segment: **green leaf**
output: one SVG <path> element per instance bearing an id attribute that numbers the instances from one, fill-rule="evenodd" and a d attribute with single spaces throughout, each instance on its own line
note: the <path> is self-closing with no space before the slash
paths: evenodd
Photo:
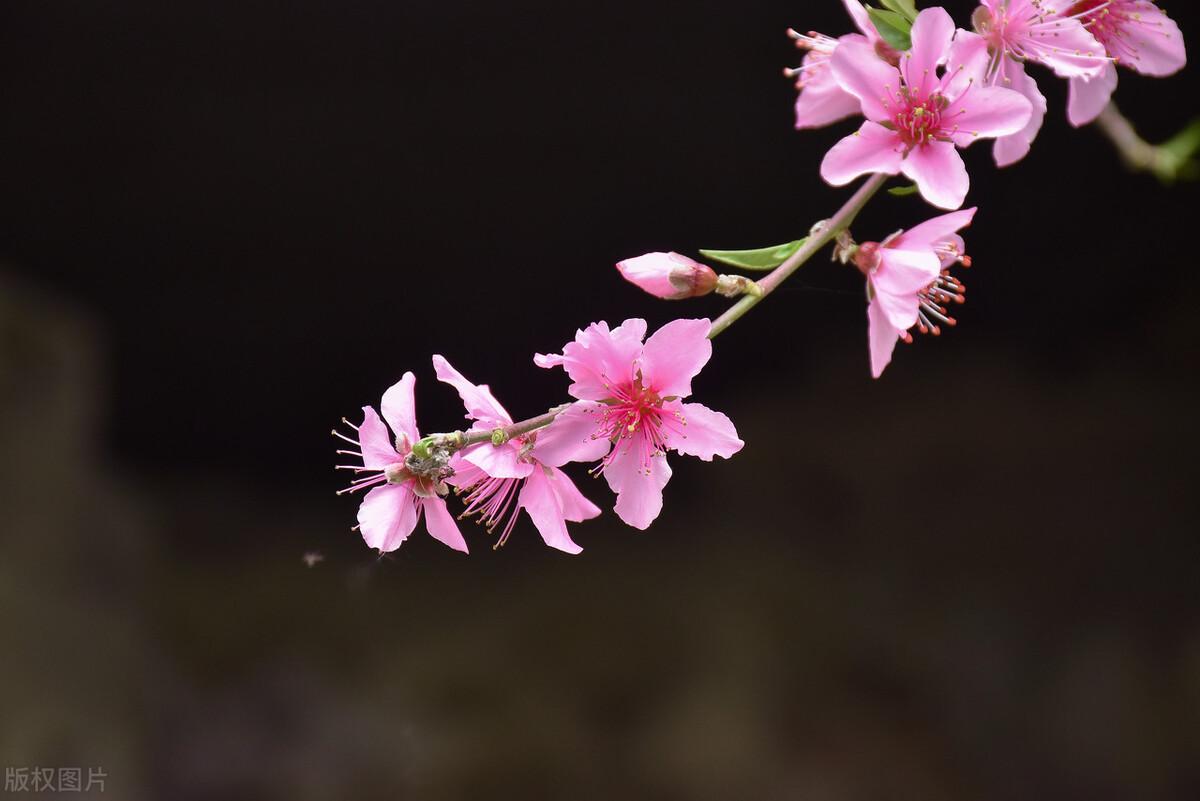
<path id="1" fill-rule="evenodd" d="M 915 20 L 918 13 L 913 0 L 880 0 L 881 4 L 886 8 L 891 10 L 905 17 L 910 24 Z"/>
<path id="2" fill-rule="evenodd" d="M 893 187 L 887 190 L 890 195 L 897 196 L 899 197 L 912 195 L 918 192 L 918 187 L 914 184 L 905 186 Z"/>
<path id="3" fill-rule="evenodd" d="M 802 247 L 807 240 L 806 238 L 784 244 L 749 250 L 716 250 L 700 249 L 700 254 L 709 259 L 745 270 L 758 271 L 770 270 L 781 264 Z"/>
<path id="4" fill-rule="evenodd" d="M 867 12 L 880 35 L 887 44 L 897 51 L 902 52 L 908 51 L 911 47 L 911 23 L 902 15 L 893 11 L 881 10 L 871 7 L 867 7 Z"/>

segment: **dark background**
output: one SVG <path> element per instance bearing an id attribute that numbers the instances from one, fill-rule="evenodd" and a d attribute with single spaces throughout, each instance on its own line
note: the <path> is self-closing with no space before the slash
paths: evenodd
<path id="1" fill-rule="evenodd" d="M 433 380 L 428 356 L 440 352 L 524 417 L 562 399 L 565 377 L 531 365 L 590 321 L 720 314 L 724 300 L 661 304 L 618 279 L 613 262 L 651 250 L 753 247 L 797 238 L 848 195 L 819 181 L 819 158 L 852 124 L 802 134 L 791 130 L 792 87 L 779 70 L 799 61 L 783 29 L 850 30 L 839 3 L 621 3 L 6 2 L 0 10 L 0 628 L 0 763 L 105 767 L 108 795 L 121 798 L 922 799 L 1187 799 L 1200 797 L 1200 550 L 1196 542 L 1196 184 L 1169 187 L 1126 171 L 1098 132 L 1065 124 L 1065 85 L 1038 70 L 1051 112 L 1029 159 L 997 172 L 986 143 L 966 152 L 979 216 L 968 234 L 970 298 L 953 333 L 904 349 L 880 382 L 869 379 L 861 277 L 820 257 L 720 339 L 696 393 L 733 418 L 748 446 L 731 462 L 677 459 L 662 518 L 641 534 L 608 515 L 573 532 L 586 552 L 574 558 L 546 550 L 527 521 L 500 552 L 473 527 L 469 560 L 417 533 L 393 556 L 378 560 L 352 531 L 355 501 L 338 497 L 329 428 L 413 369 L 425 432 L 461 426 L 457 397 Z M 1117 100 L 1149 140 L 1166 139 L 1198 111 L 1191 69 L 1164 81 L 1122 74 Z M 931 215 L 918 199 L 881 197 L 858 220 L 859 239 L 877 239 Z M 1189 3 L 1169 7 L 1191 41 L 1200 19 Z M 613 500 L 600 482 L 582 488 L 605 509 Z M 947 8 L 965 25 L 973 4 L 953 1 Z"/>

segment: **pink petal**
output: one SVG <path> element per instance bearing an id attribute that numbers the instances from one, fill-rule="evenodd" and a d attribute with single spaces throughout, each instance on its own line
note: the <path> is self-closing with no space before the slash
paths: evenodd
<path id="1" fill-rule="evenodd" d="M 873 42 L 879 40 L 880 37 L 865 8 L 860 0 L 843 0 L 843 4 L 854 23 L 861 33 L 868 37 Z"/>
<path id="2" fill-rule="evenodd" d="M 641 448 L 623 444 L 622 450 L 603 471 L 610 487 L 618 496 L 615 508 L 617 515 L 627 524 L 641 530 L 648 528 L 661 511 L 663 503 L 662 491 L 673 474 L 664 455 L 651 457 L 648 469 L 642 463 Z"/>
<path id="3" fill-rule="evenodd" d="M 415 377 L 412 372 L 406 372 L 398 382 L 387 390 L 382 397 L 381 406 L 382 415 L 394 432 L 407 438 L 413 444 L 421 438 L 416 424 L 414 392 L 415 388 Z"/>
<path id="4" fill-rule="evenodd" d="M 367 406 L 362 408 L 364 419 L 358 430 L 358 438 L 364 466 L 374 470 L 380 470 L 403 459 L 393 446 L 389 431 L 373 408 Z"/>
<path id="5" fill-rule="evenodd" d="M 957 98 L 974 84 L 984 85 L 986 75 L 992 59 L 987 40 L 976 34 L 960 29 L 955 36 L 949 52 L 945 73 L 942 79 L 942 94 L 949 98 Z"/>
<path id="6" fill-rule="evenodd" d="M 558 498 L 544 472 L 540 469 L 533 472 L 520 491 L 519 502 L 530 517 L 547 545 L 567 553 L 578 554 L 582 550 L 569 536 L 563 511 Z"/>
<path id="7" fill-rule="evenodd" d="M 1080 78 L 1072 78 L 1069 83 L 1068 110 L 1068 121 L 1075 127 L 1083 126 L 1093 121 L 1108 104 L 1118 82 L 1118 76 L 1115 66 L 1109 64 L 1100 77 L 1087 80 Z"/>
<path id="8" fill-rule="evenodd" d="M 401 484 L 389 484 L 371 489 L 364 498 L 358 510 L 357 518 L 361 534 L 368 547 L 387 553 L 396 550 L 411 533 L 417 522 L 416 498 L 408 488 Z"/>
<path id="9" fill-rule="evenodd" d="M 819 75 L 807 81 L 797 97 L 795 104 L 795 128 L 799 130 L 819 128 L 853 115 L 861 114 L 861 105 L 858 98 L 842 89 L 826 64 Z"/>
<path id="10" fill-rule="evenodd" d="M 552 488 L 557 495 L 566 520 L 574 522 L 580 522 L 600 516 L 601 510 L 581 493 L 566 473 L 556 467 L 547 466 L 545 469 Z"/>
<path id="11" fill-rule="evenodd" d="M 870 173 L 881 173 L 893 175 L 900 171 L 903 157 L 903 144 L 898 134 L 870 120 L 864 122 L 859 131 L 840 140 L 825 156 L 821 166 L 821 177 L 833 186 L 841 186 L 849 183 L 859 176 Z"/>
<path id="12" fill-rule="evenodd" d="M 492 395 L 487 385 L 476 385 L 470 382 L 443 357 L 435 354 L 432 359 L 435 372 L 439 380 L 454 387 L 457 391 L 467 411 L 467 418 L 482 422 L 493 428 L 511 425 L 513 420 L 504 408 Z"/>
<path id="13" fill-rule="evenodd" d="M 495 478 L 523 478 L 529 475 L 533 468 L 531 464 L 520 459 L 520 443 L 510 442 L 500 446 L 495 446 L 488 442 L 470 448 L 463 452 L 463 459 L 482 470 L 488 475 Z"/>
<path id="14" fill-rule="evenodd" d="M 887 295 L 912 295 L 925 288 L 938 277 L 941 268 L 940 259 L 932 250 L 905 250 L 887 246 L 879 250 L 880 264 L 872 274 L 870 280 L 876 293 Z M 894 325 L 901 326 L 899 322 L 893 320 Z"/>
<path id="15" fill-rule="evenodd" d="M 744 442 L 738 438 L 736 429 L 727 416 L 697 403 L 678 404 L 678 410 L 686 424 L 681 432 L 670 430 L 667 438 L 669 447 L 681 453 L 697 457 L 705 461 L 711 461 L 715 455 L 727 459 L 742 449 Z"/>
<path id="16" fill-rule="evenodd" d="M 830 67 L 837 82 L 843 89 L 858 98 L 863 114 L 870 120 L 877 122 L 888 122 L 893 118 L 888 103 L 894 103 L 894 98 L 901 85 L 901 79 L 898 70 L 878 57 L 873 47 L 867 43 L 849 41 L 839 43 L 830 58 Z"/>
<path id="17" fill-rule="evenodd" d="M 934 7 L 921 10 L 912 26 L 911 33 L 912 49 L 901 57 L 900 67 L 910 91 L 918 98 L 926 98 L 938 84 L 937 68 L 946 61 L 955 32 L 955 25 L 949 14 L 942 7 Z"/>
<path id="18" fill-rule="evenodd" d="M 950 210 L 960 208 L 969 188 L 969 178 L 965 166 L 954 145 L 947 142 L 934 141 L 914 148 L 902 162 L 901 169 L 904 174 L 916 183 L 921 194 L 931 205 Z"/>
<path id="19" fill-rule="evenodd" d="M 1026 59 L 1036 61 L 1051 68 L 1059 78 L 1097 77 L 1108 61 L 1104 46 L 1090 33 L 1078 19 L 1057 18 L 1030 25 L 1018 44 L 1020 51 Z M 1022 0 L 1029 9 L 1025 12 L 1033 16 L 1043 12 L 1027 0 Z"/>
<path id="20" fill-rule="evenodd" d="M 453 455 L 450 463 L 453 473 L 446 478 L 446 483 L 457 488 L 465 488 L 470 487 L 487 477 L 486 473 L 478 467 L 465 460 L 461 451 Z"/>
<path id="21" fill-rule="evenodd" d="M 873 301 L 868 305 L 868 324 L 869 350 L 871 371 L 874 378 L 879 378 L 886 367 L 890 362 L 900 332 L 888 322 L 887 318 L 877 302 Z"/>
<path id="22" fill-rule="evenodd" d="M 1006 73 L 1007 85 L 1027 98 L 1031 102 L 1032 112 L 1029 121 L 1023 129 L 1014 134 L 998 138 L 994 144 L 993 151 L 994 159 L 999 167 L 1007 167 L 1023 159 L 1030 149 L 1043 123 L 1047 108 L 1047 101 L 1038 88 L 1036 81 L 1028 75 L 1020 62 L 1012 61 L 1007 67 Z"/>
<path id="23" fill-rule="evenodd" d="M 558 467 L 570 462 L 591 462 L 603 458 L 612 446 L 607 438 L 594 436 L 600 421 L 600 416 L 605 408 L 602 404 L 586 401 L 578 401 L 557 416 L 551 425 L 537 432 L 534 446 L 530 454 L 534 459 L 547 466 Z"/>
<path id="24" fill-rule="evenodd" d="M 568 393 L 581 400 L 604 400 L 612 396 L 611 386 L 632 385 L 636 361 L 640 354 L 647 326 L 644 320 L 634 318 L 611 330 L 605 322 L 593 323 L 586 330 L 577 331 L 575 340 L 565 346 L 561 355 L 534 355 L 535 365 L 546 368 L 562 366 L 574 382 L 568 389 Z"/>
<path id="25" fill-rule="evenodd" d="M 662 398 L 675 397 L 686 397 L 692 393 L 691 381 L 711 358 L 712 346 L 708 336 L 711 326 L 709 319 L 679 319 L 668 323 L 651 335 L 644 345 L 641 362 L 641 368 L 643 385 L 654 389 Z"/>
<path id="26" fill-rule="evenodd" d="M 937 216 L 903 232 L 887 244 L 884 249 L 917 250 L 933 250 L 940 243 L 956 232 L 969 225 L 978 209 L 972 208 Z"/>
<path id="27" fill-rule="evenodd" d="M 451 548 L 464 553 L 468 553 L 468 547 L 455 521 L 448 511 L 446 503 L 443 499 L 435 497 L 421 499 L 427 532 L 435 539 Z"/>
<path id="28" fill-rule="evenodd" d="M 952 124 L 954 131 L 953 138 L 958 147 L 966 147 L 979 139 L 1010 135 L 1019 132 L 1029 123 L 1033 110 L 1031 102 L 1019 92 L 1000 87 L 973 86 L 949 106 L 943 114 L 943 120 Z"/>
<path id="29" fill-rule="evenodd" d="M 1129 26 L 1126 30 L 1131 42 L 1134 55 L 1119 61 L 1125 66 L 1145 75 L 1161 77 L 1173 74 L 1186 66 L 1186 51 L 1183 37 L 1177 24 L 1160 9 L 1149 3 L 1140 5 L 1136 24 Z"/>

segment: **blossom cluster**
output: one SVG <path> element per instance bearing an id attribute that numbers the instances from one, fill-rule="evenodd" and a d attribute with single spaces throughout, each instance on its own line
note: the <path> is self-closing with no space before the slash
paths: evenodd
<path id="1" fill-rule="evenodd" d="M 796 81 L 795 127 L 806 130 L 861 116 L 859 127 L 834 145 L 820 164 L 820 175 L 833 187 L 871 176 L 833 217 L 814 226 L 809 236 L 784 245 L 745 251 L 700 251 L 715 262 L 770 274 L 758 281 L 743 275 L 719 275 L 710 266 L 675 252 L 654 252 L 619 262 L 620 275 L 655 297 L 677 301 L 715 293 L 739 300 L 716 320 L 681 317 L 648 335 L 644 319 L 590 323 L 556 354 L 535 354 L 535 366 L 565 371 L 569 400 L 536 417 L 516 422 L 485 385 L 472 383 L 439 354 L 432 358 L 436 378 L 456 390 L 465 408 L 468 430 L 422 437 L 415 416 L 415 376 L 409 371 L 382 396 L 379 408 L 362 407 L 362 422 L 337 435 L 352 447 L 339 450 L 354 478 L 345 493 L 363 492 L 357 527 L 367 545 L 384 553 L 400 547 L 422 520 L 431 537 L 463 553 L 469 546 L 446 502 L 452 494 L 461 498 L 461 517 L 474 517 L 503 545 L 524 511 L 547 545 L 569 554 L 581 551 L 566 527 L 601 514 L 562 468 L 571 463 L 590 463 L 615 495 L 614 511 L 628 525 L 644 530 L 659 516 L 671 474 L 667 454 L 730 458 L 744 447 L 730 418 L 690 399 L 693 381 L 712 356 L 712 338 L 755 305 L 823 245 L 833 243 L 835 259 L 859 269 L 865 279 L 870 371 L 878 379 L 892 359 L 897 341 L 912 342 L 912 331 L 936 335 L 956 324 L 950 308 L 965 301 L 965 286 L 954 272 L 971 264 L 961 232 L 975 219 L 976 207 L 963 209 L 971 181 L 959 151 L 982 139 L 993 140 L 993 158 L 1000 168 L 1018 162 L 1029 152 L 1047 114 L 1047 102 L 1029 68 L 1036 65 L 1069 82 L 1068 121 L 1078 127 L 1102 115 L 1117 84 L 1117 66 L 1160 77 L 1181 69 L 1187 61 L 1180 29 L 1150 0 L 984 0 L 971 17 L 973 31 L 958 27 L 943 7 L 917 10 L 912 0 L 880 0 L 882 9 L 842 0 L 857 32 L 836 36 L 788 31 L 804 55 L 801 65 L 785 72 Z M 848 229 L 856 214 L 889 177 L 900 175 L 912 182 L 895 193 L 916 193 L 944 213 L 876 241 L 855 242 Z"/>

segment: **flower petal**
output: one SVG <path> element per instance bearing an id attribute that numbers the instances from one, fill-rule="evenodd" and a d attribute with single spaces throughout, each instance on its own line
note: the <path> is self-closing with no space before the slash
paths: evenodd
<path id="1" fill-rule="evenodd" d="M 1072 78 L 1069 83 L 1068 108 L 1068 119 L 1071 125 L 1080 127 L 1093 121 L 1109 103 L 1112 94 L 1118 83 L 1118 75 L 1115 66 L 1109 64 L 1099 77 L 1088 80 L 1081 78 Z"/>
<path id="2" fill-rule="evenodd" d="M 903 145 L 899 135 L 870 120 L 864 122 L 859 131 L 840 140 L 825 156 L 821 165 L 821 177 L 833 186 L 841 186 L 849 183 L 859 176 L 870 173 L 882 173 L 894 175 L 900 171 L 903 157 Z"/>
<path id="3" fill-rule="evenodd" d="M 954 145 L 947 142 L 935 141 L 913 148 L 901 164 L 901 171 L 916 183 L 921 194 L 931 205 L 950 210 L 960 208 L 969 188 L 969 178 L 965 166 Z"/>
<path id="4" fill-rule="evenodd" d="M 546 466 L 545 469 L 552 488 L 557 495 L 566 521 L 579 522 L 595 518 L 601 514 L 601 510 L 581 493 L 567 474 L 558 468 Z"/>
<path id="5" fill-rule="evenodd" d="M 876 299 L 868 305 L 868 327 L 869 349 L 871 371 L 874 378 L 879 378 L 891 360 L 894 349 L 900 333 L 889 321 Z"/>
<path id="6" fill-rule="evenodd" d="M 830 58 L 830 67 L 837 82 L 842 89 L 858 98 L 864 116 L 875 122 L 886 122 L 892 119 L 891 105 L 901 86 L 901 77 L 897 69 L 879 58 L 872 46 L 864 42 L 846 41 L 839 43 Z"/>
<path id="7" fill-rule="evenodd" d="M 451 548 L 464 553 L 468 553 L 468 547 L 455 521 L 448 511 L 446 503 L 442 498 L 435 497 L 421 499 L 427 532 L 435 539 Z"/>
<path id="8" fill-rule="evenodd" d="M 602 404 L 586 401 L 578 401 L 557 416 L 551 425 L 537 432 L 534 446 L 530 454 L 534 459 L 548 466 L 558 467 L 570 462 L 589 462 L 604 458 L 612 445 L 607 438 L 594 436 L 605 408 Z"/>
<path id="9" fill-rule="evenodd" d="M 682 431 L 673 428 L 667 431 L 667 444 L 673 449 L 684 454 L 697 457 L 705 461 L 711 461 L 715 455 L 727 459 L 742 449 L 745 443 L 739 438 L 735 427 L 727 416 L 697 403 L 678 404 L 678 410 L 685 424 Z"/>
<path id="10" fill-rule="evenodd" d="M 398 436 L 403 435 L 410 443 L 414 443 L 420 439 L 415 417 L 415 375 L 411 372 L 405 372 L 401 379 L 384 393 L 380 406 L 383 417 Z"/>
<path id="11" fill-rule="evenodd" d="M 938 277 L 941 267 L 939 256 L 933 250 L 905 250 L 888 247 L 879 249 L 880 265 L 871 275 L 871 282 L 876 294 L 898 296 L 913 295 L 926 287 Z M 900 322 L 893 320 L 894 324 L 901 326 Z"/>
<path id="12" fill-rule="evenodd" d="M 611 489 L 618 495 L 615 507 L 616 514 L 627 524 L 643 531 L 658 517 L 663 504 L 662 490 L 670 479 L 672 472 L 664 455 L 658 455 L 650 458 L 648 467 L 642 466 L 642 448 L 626 447 L 617 454 L 603 471 Z"/>
<path id="13" fill-rule="evenodd" d="M 1132 54 L 1122 54 L 1120 63 L 1144 75 L 1162 77 L 1173 74 L 1186 66 L 1186 51 L 1183 37 L 1177 24 L 1152 3 L 1140 3 L 1134 20 L 1127 29 L 1127 36 L 1133 42 Z"/>
<path id="14" fill-rule="evenodd" d="M 973 84 L 984 85 L 988 69 L 992 59 L 987 40 L 977 34 L 960 29 L 955 36 L 949 51 L 945 72 L 941 82 L 941 93 L 948 98 L 957 98 Z"/>
<path id="15" fill-rule="evenodd" d="M 803 88 L 799 91 L 795 104 L 795 128 L 799 130 L 819 128 L 853 115 L 861 114 L 861 104 L 857 97 L 842 89 L 827 64 L 819 68 L 819 73 L 805 80 Z M 805 59 L 806 64 L 812 56 L 811 52 Z"/>
<path id="16" fill-rule="evenodd" d="M 391 437 L 386 426 L 372 407 L 364 406 L 362 410 L 364 417 L 363 422 L 358 429 L 358 440 L 363 458 L 363 466 L 375 470 L 381 470 L 390 465 L 403 460 L 393 446 Z"/>
<path id="17" fill-rule="evenodd" d="M 368 492 L 359 507 L 357 516 L 360 533 L 368 546 L 382 552 L 395 551 L 411 533 L 417 522 L 416 498 L 408 488 L 401 484 L 389 484 L 377 487 Z"/>
<path id="18" fill-rule="evenodd" d="M 938 244 L 946 240 L 953 234 L 970 224 L 978 208 L 971 208 L 937 216 L 904 231 L 888 242 L 884 249 L 915 250 L 934 250 Z"/>
<path id="19" fill-rule="evenodd" d="M 857 27 L 861 33 L 869 38 L 873 42 L 881 39 L 877 30 L 871 20 L 865 8 L 860 0 L 843 0 L 843 4 Z"/>
<path id="20" fill-rule="evenodd" d="M 573 381 L 567 392 L 574 397 L 583 400 L 604 400 L 612 396 L 611 386 L 632 384 L 636 362 L 641 353 L 642 341 L 646 331 L 645 320 L 634 318 L 627 320 L 615 329 L 610 330 L 606 322 L 593 323 L 586 329 L 577 331 L 575 341 L 566 344 L 561 355 L 535 354 L 534 363 L 543 368 L 562 366 Z"/>
<path id="21" fill-rule="evenodd" d="M 1006 85 L 1023 95 L 1031 104 L 1032 112 L 1028 122 L 1024 128 L 1013 134 L 997 138 L 993 147 L 993 155 L 998 167 L 1006 167 L 1016 163 L 1026 156 L 1042 125 L 1047 109 L 1047 101 L 1040 91 L 1035 80 L 1029 76 L 1020 62 L 1012 61 L 1005 70 Z"/>
<path id="22" fill-rule="evenodd" d="M 965 147 L 980 139 L 1010 135 L 1021 131 L 1030 121 L 1033 111 L 1032 103 L 1019 92 L 1011 89 L 974 85 L 948 107 L 943 114 L 943 126 L 953 128 L 952 138 L 958 147 Z"/>
<path id="23" fill-rule="evenodd" d="M 647 339 L 642 351 L 641 366 L 643 386 L 654 389 L 660 397 L 686 397 L 692 393 L 691 381 L 711 358 L 712 346 L 708 336 L 711 326 L 709 319 L 677 319 L 663 326 Z"/>
<path id="24" fill-rule="evenodd" d="M 545 473 L 539 469 L 532 473 L 520 491 L 519 502 L 528 514 L 547 545 L 567 553 L 578 554 L 582 549 L 569 537 L 562 507 Z"/>
<path id="25" fill-rule="evenodd" d="M 433 355 L 432 360 L 438 380 L 450 385 L 456 389 L 467 411 L 467 418 L 485 423 L 490 427 L 499 427 L 511 425 L 513 421 L 510 415 L 491 393 L 487 385 L 475 385 L 468 380 L 441 355 Z"/>
<path id="26" fill-rule="evenodd" d="M 523 478 L 529 475 L 533 468 L 531 464 L 520 459 L 520 443 L 511 442 L 498 446 L 486 442 L 467 449 L 463 454 L 463 460 L 481 469 L 488 475 L 495 478 Z"/>
<path id="27" fill-rule="evenodd" d="M 921 10 L 911 28 L 911 49 L 901 57 L 900 66 L 907 86 L 915 98 L 925 99 L 939 83 L 936 69 L 946 61 L 956 28 L 951 16 L 942 7 L 932 7 Z"/>

